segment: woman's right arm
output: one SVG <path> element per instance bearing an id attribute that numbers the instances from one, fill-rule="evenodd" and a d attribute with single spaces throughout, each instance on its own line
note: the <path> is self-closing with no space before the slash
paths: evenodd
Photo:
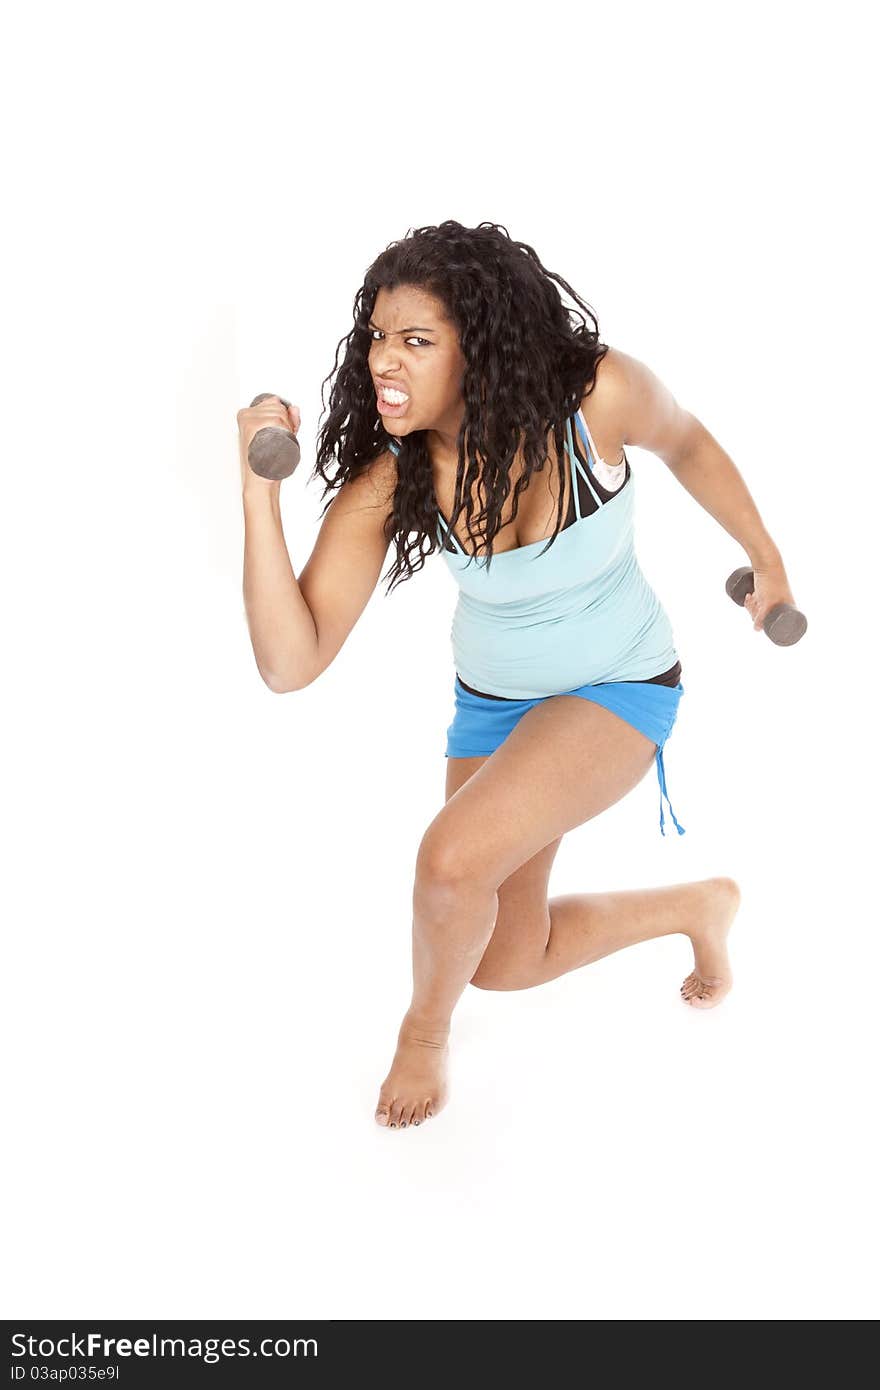
<path id="1" fill-rule="evenodd" d="M 325 513 L 311 556 L 296 579 L 281 526 L 280 484 L 242 476 L 245 535 L 243 590 L 247 622 L 258 669 L 266 685 L 277 694 L 297 690 L 310 684 L 331 664 L 363 611 L 378 582 L 389 544 L 382 531 L 390 512 L 396 483 L 396 457 L 387 450 L 356 478 L 342 485 Z"/>
<path id="2" fill-rule="evenodd" d="M 245 537 L 244 544 L 243 595 L 250 638 L 260 675 L 270 690 L 280 691 L 309 683 L 304 674 L 314 667 L 317 642 L 314 620 L 295 577 L 283 532 L 280 507 L 280 482 L 243 491 Z"/>

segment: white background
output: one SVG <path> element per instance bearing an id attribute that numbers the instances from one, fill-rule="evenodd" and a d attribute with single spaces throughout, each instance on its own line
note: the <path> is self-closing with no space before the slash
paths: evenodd
<path id="1" fill-rule="evenodd" d="M 874 77 L 864 4 L 477 6 L 448 1 L 443 8 L 252 5 L 231 15 L 208 4 L 21 8 L 6 24 L 3 273 L 5 695 L 4 1316 L 592 1319 L 862 1319 L 876 1316 L 876 1150 L 872 1133 L 876 1004 L 876 223 L 870 208 Z M 603 339 L 646 362 L 734 457 L 778 546 L 810 629 L 797 647 L 777 649 L 724 594 L 724 578 L 748 558 L 652 454 L 632 449 L 639 561 L 672 618 L 687 693 L 665 755 L 672 803 L 687 834 L 661 837 L 654 769 L 625 800 L 564 839 L 550 892 L 639 887 L 730 873 L 744 893 L 732 940 L 736 989 L 716 1012 L 689 1011 L 677 991 L 692 962 L 684 937 L 662 938 L 523 994 L 466 991 L 453 1019 L 450 1104 L 423 1128 L 383 1131 L 371 1118 L 409 992 L 412 871 L 420 836 L 443 802 L 445 730 L 452 716 L 452 580 L 439 555 L 388 599 L 384 580 L 335 664 L 306 692 L 274 696 L 259 679 L 244 619 L 236 410 L 264 389 L 301 405 L 303 465 L 282 490 L 285 533 L 297 574 L 314 544 L 323 497 L 312 470 L 322 391 L 368 263 L 408 229 L 445 220 L 502 222 L 595 309 Z"/>

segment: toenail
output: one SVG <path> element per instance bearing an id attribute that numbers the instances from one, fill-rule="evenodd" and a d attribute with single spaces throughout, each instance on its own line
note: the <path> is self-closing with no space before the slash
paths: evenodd
<path id="1" fill-rule="evenodd" d="M 391 1127 L 397 1127 L 396 1122 L 391 1122 L 390 1128 Z"/>
<path id="2" fill-rule="evenodd" d="M 416 1126 L 420 1124 L 420 1121 L 418 1120 L 414 1120 L 413 1123 Z"/>
<path id="3" fill-rule="evenodd" d="M 406 1122 L 401 1122 L 400 1128 L 404 1128 L 406 1127 Z"/>

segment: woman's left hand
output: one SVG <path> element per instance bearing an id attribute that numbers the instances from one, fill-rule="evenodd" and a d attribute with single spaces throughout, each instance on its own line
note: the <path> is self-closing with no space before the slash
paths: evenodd
<path id="1" fill-rule="evenodd" d="M 762 630 L 765 617 L 773 606 L 781 602 L 797 607 L 782 563 L 781 561 L 762 567 L 754 566 L 754 591 L 746 597 L 744 605 L 752 618 L 755 631 Z"/>

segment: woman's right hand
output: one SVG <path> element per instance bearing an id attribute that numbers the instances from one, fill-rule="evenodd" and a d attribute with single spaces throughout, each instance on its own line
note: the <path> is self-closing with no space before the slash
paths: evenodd
<path id="1" fill-rule="evenodd" d="M 280 481 L 263 478 L 250 467 L 247 456 L 249 447 L 256 433 L 263 427 L 272 426 L 291 431 L 296 435 L 301 423 L 300 409 L 292 404 L 288 409 L 277 396 L 269 396 L 257 405 L 242 408 L 237 413 L 242 491 L 254 492 L 280 489 Z"/>

